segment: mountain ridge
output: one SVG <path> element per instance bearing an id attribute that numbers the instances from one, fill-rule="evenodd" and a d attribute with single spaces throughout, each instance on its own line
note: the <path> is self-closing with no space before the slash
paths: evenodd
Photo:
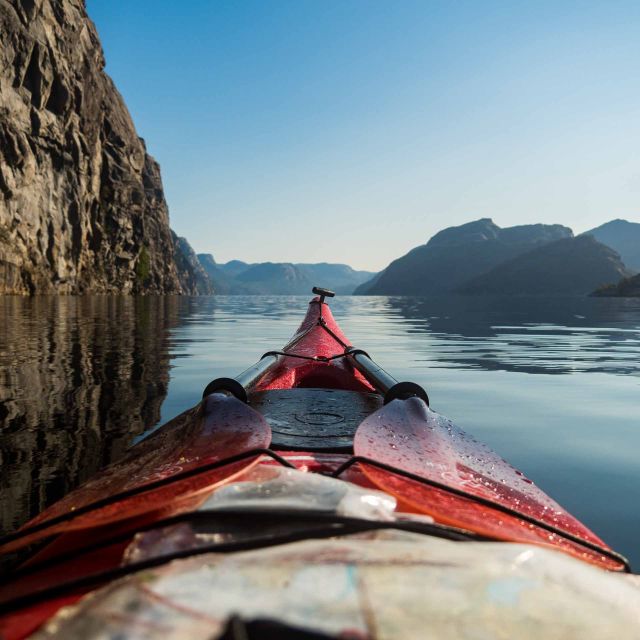
<path id="1" fill-rule="evenodd" d="M 628 220 L 618 218 L 605 223 L 595 228 L 585 232 L 581 235 L 590 235 L 596 238 L 600 242 L 610 247 L 619 253 L 626 266 L 630 269 L 636 272 L 640 272 L 640 223 L 629 222 Z"/>
<path id="2" fill-rule="evenodd" d="M 630 274 L 616 252 L 589 235 L 581 235 L 576 237 L 566 238 L 539 246 L 498 265 L 489 271 L 476 277 L 456 290 L 465 294 L 515 295 L 523 294 L 532 295 L 576 295 L 589 294 L 597 287 Z"/>
<path id="3" fill-rule="evenodd" d="M 572 230 L 561 225 L 549 225 L 537 224 L 500 228 L 489 218 L 482 218 L 459 226 L 446 228 L 433 236 L 426 244 L 416 247 L 403 256 L 395 260 L 384 270 L 370 281 L 359 286 L 355 291 L 355 295 L 427 295 L 452 291 L 480 273 L 488 271 L 499 264 L 538 245 L 573 236 Z"/>
<path id="4" fill-rule="evenodd" d="M 312 287 L 317 285 L 332 288 L 339 294 L 350 295 L 356 286 L 374 274 L 371 272 L 354 270 L 348 265 L 337 263 L 301 263 L 279 262 L 248 263 L 238 260 L 233 260 L 226 263 L 218 264 L 211 254 L 202 253 L 197 255 L 201 264 L 213 282 L 214 289 L 220 293 L 235 295 L 263 295 L 267 294 L 298 295 L 310 293 Z"/>

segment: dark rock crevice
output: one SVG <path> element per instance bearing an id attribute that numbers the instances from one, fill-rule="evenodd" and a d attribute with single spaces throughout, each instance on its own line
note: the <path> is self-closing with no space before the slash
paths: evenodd
<path id="1" fill-rule="evenodd" d="M 45 108 L 55 114 L 61 116 L 65 114 L 69 103 L 70 93 L 59 75 L 55 74 L 52 83 L 49 95 Z"/>

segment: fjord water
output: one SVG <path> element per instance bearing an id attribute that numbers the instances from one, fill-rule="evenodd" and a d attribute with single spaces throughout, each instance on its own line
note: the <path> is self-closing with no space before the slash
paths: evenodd
<path id="1" fill-rule="evenodd" d="M 432 407 L 495 449 L 640 569 L 640 322 L 639 299 L 442 297 L 438 298 L 340 297 L 331 302 L 333 313 L 347 335 L 398 379 L 416 381 L 428 389 Z M 9 532 L 112 460 L 117 460 L 136 438 L 197 403 L 207 382 L 218 376 L 238 374 L 267 350 L 282 347 L 298 325 L 309 301 L 307 297 L 47 297 L 25 298 L 0 296 L 0 381 L 1 529 Z"/>

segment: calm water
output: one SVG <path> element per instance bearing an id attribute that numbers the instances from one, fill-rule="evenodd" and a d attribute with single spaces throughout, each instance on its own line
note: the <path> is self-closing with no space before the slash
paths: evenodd
<path id="1" fill-rule="evenodd" d="M 332 302 L 333 313 L 354 344 L 365 349 L 396 378 L 416 381 L 427 388 L 434 408 L 489 444 L 633 562 L 637 571 L 640 563 L 640 300 L 590 299 L 342 297 Z M 11 531 L 108 462 L 117 459 L 137 436 L 197 403 L 207 382 L 216 376 L 236 374 L 269 349 L 282 347 L 301 319 L 308 299 L 304 297 L 127 298 L 109 297 L 46 297 L 31 299 L 0 297 L 0 385 L 1 531 Z"/>

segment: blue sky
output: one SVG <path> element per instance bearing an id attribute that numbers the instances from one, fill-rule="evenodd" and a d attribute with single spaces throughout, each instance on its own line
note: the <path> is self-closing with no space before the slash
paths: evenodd
<path id="1" fill-rule="evenodd" d="M 248 261 L 345 262 L 357 268 L 377 270 L 445 227 L 488 216 L 501 226 L 538 222 L 566 224 L 579 232 L 618 216 L 640 222 L 640 2 L 453 2 L 354 0 L 233 1 L 191 0 L 87 0 L 88 13 L 98 27 L 107 62 L 106 70 L 115 81 L 151 154 L 160 162 L 173 228 L 200 252 L 211 252 L 220 263 L 235 258 Z"/>

